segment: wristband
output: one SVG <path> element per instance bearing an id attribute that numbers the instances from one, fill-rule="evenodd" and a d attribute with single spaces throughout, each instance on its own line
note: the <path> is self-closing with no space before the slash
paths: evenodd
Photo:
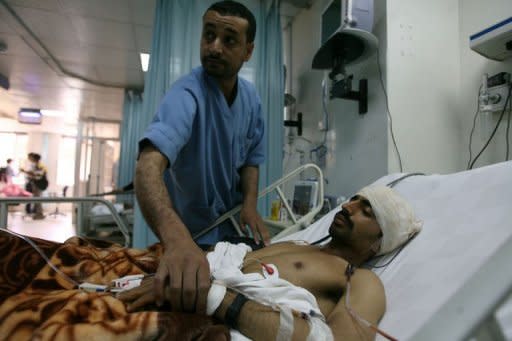
<path id="1" fill-rule="evenodd" d="M 248 298 L 242 294 L 239 293 L 228 308 L 225 315 L 225 324 L 231 328 L 233 329 L 237 329 L 238 325 L 237 321 L 240 313 L 243 306 L 248 300 Z"/>

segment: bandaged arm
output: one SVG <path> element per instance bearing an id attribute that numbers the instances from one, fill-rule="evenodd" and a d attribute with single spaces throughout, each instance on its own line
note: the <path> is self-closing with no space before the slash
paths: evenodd
<path id="1" fill-rule="evenodd" d="M 280 311 L 275 311 L 270 307 L 263 305 L 253 301 L 248 301 L 243 306 L 237 321 L 239 331 L 246 336 L 255 341 L 262 340 L 275 340 L 280 326 Z M 294 315 L 293 336 L 292 340 L 306 340 L 309 333 L 309 326 L 307 321 L 299 317 Z M 215 312 L 214 316 L 223 322 L 225 322 L 226 311 L 236 297 L 236 293 L 230 290 L 228 290 L 220 306 Z"/>
<path id="2" fill-rule="evenodd" d="M 385 297 L 384 288 L 379 278 L 370 270 L 358 269 L 351 279 L 351 287 L 349 299 L 349 307 L 353 313 L 374 325 L 378 324 L 385 311 Z M 243 306 L 237 320 L 239 332 L 254 340 L 275 340 L 280 326 L 280 313 L 267 306 L 262 305 L 253 301 L 248 301 Z M 346 290 L 327 318 L 327 323 L 332 332 L 334 340 L 374 340 L 376 332 L 351 315 L 347 306 Z M 292 340 L 306 340 L 309 334 L 309 326 L 307 321 L 298 316 L 294 315 L 293 335 Z M 228 290 L 220 306 L 215 312 L 215 317 L 225 322 L 226 311 L 236 297 L 236 293 Z"/>

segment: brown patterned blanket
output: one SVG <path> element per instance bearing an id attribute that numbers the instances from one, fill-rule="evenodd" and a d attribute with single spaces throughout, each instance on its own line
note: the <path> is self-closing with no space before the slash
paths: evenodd
<path id="1" fill-rule="evenodd" d="M 160 311 L 150 307 L 145 311 L 128 313 L 123 303 L 110 293 L 101 292 L 97 293 L 86 292 L 75 288 L 71 282 L 51 268 L 39 253 L 25 241 L 0 230 L 0 339 L 5 340 L 178 340 L 229 340 L 228 330 L 223 325 L 215 325 L 211 318 L 199 315 Z M 57 268 L 76 282 L 87 282 L 107 285 L 113 280 L 127 275 L 155 273 L 162 248 L 158 243 L 144 250 L 126 248 L 107 242 L 74 237 L 63 243 L 57 243 L 34 238 L 30 238 L 44 253 Z"/>

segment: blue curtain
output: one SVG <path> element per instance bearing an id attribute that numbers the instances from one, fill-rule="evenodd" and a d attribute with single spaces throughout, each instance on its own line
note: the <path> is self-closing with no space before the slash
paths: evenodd
<path id="1" fill-rule="evenodd" d="M 261 98 L 265 116 L 266 146 L 267 150 L 265 166 L 260 169 L 260 188 L 264 188 L 282 176 L 282 154 L 284 130 L 283 120 L 284 106 L 284 78 L 282 48 L 282 35 L 279 9 L 280 1 L 267 1 L 262 4 L 257 22 L 258 28 L 256 47 L 254 59 L 258 76 L 254 80 Z M 260 202 L 258 208 L 260 214 L 268 216 L 271 198 L 267 196 L 266 200 Z"/>
<path id="2" fill-rule="evenodd" d="M 155 12 L 150 62 L 148 71 L 145 78 L 145 86 L 141 121 L 138 127 L 138 136 L 142 136 L 144 131 L 152 119 L 163 96 L 173 82 L 196 66 L 200 65 L 199 49 L 202 26 L 202 15 L 209 6 L 216 1 L 208 0 L 157 0 Z M 255 15 L 257 22 L 257 30 L 254 55 L 242 69 L 239 75 L 255 84 L 261 96 L 266 119 L 267 161 L 260 170 L 260 189 L 280 177 L 282 172 L 283 106 L 284 91 L 281 44 L 281 30 L 278 0 L 239 1 L 246 5 Z M 147 225 L 137 205 L 136 205 L 134 225 L 134 247 L 143 247 L 158 241 Z"/>
<path id="3" fill-rule="evenodd" d="M 142 117 L 142 97 L 141 93 L 133 90 L 126 90 L 125 93 L 123 107 L 123 114 L 121 127 L 120 150 L 120 155 L 117 166 L 118 167 L 117 174 L 116 187 L 121 188 L 127 185 L 133 181 L 134 177 L 136 157 L 137 157 L 137 145 L 140 137 L 139 126 L 141 125 Z"/>

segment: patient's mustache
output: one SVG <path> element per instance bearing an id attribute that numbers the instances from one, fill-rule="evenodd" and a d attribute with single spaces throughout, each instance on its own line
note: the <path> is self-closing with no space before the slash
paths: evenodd
<path id="1" fill-rule="evenodd" d="M 350 229 L 353 229 L 353 225 L 354 225 L 350 217 L 350 215 L 348 211 L 344 208 L 341 208 L 343 209 L 336 214 L 338 215 L 342 215 L 345 220 L 347 223 Z"/>

